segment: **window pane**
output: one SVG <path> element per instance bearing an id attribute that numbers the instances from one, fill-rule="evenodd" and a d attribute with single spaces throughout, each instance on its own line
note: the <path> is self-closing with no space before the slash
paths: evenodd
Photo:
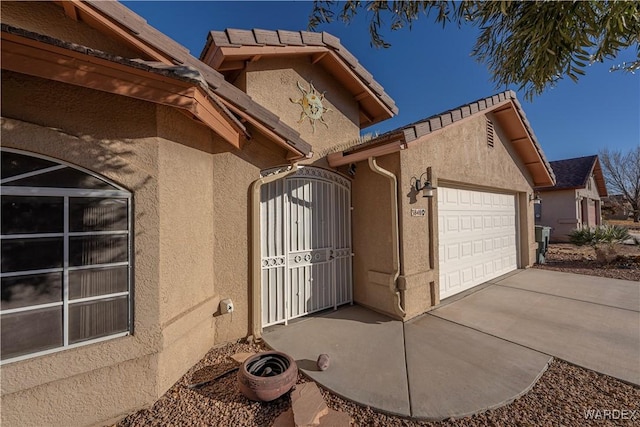
<path id="1" fill-rule="evenodd" d="M 63 237 L 58 238 L 38 238 L 9 240 L 3 239 L 1 245 L 2 252 L 1 257 L 1 272 L 8 272 L 43 269 L 50 268 L 58 268 L 62 267 L 63 261 Z"/>
<path id="2" fill-rule="evenodd" d="M 46 274 L 30 275 L 15 277 L 1 278 L 1 304 L 0 308 L 3 310 L 62 301 L 62 273 L 50 273 Z"/>
<path id="3" fill-rule="evenodd" d="M 75 343 L 87 340 L 127 331 L 128 329 L 128 297 L 120 297 L 116 298 L 69 305 L 69 337 L 70 343 Z"/>
<path id="4" fill-rule="evenodd" d="M 2 179 L 54 166 L 58 164 L 35 157 L 2 151 L 1 154 L 1 177 Z"/>
<path id="5" fill-rule="evenodd" d="M 126 262 L 128 259 L 128 238 L 125 234 L 124 236 L 93 236 L 71 237 L 69 240 L 69 266 L 76 266 L 111 263 L 120 262 Z"/>
<path id="6" fill-rule="evenodd" d="M 64 225 L 63 221 L 64 209 L 64 199 L 61 197 L 38 197 L 16 196 L 2 196 L 1 209 L 1 233 L 5 235 L 27 233 L 62 233 Z"/>
<path id="7" fill-rule="evenodd" d="M 11 182 L 10 185 L 15 186 L 40 187 L 73 188 L 90 189 L 116 189 L 115 187 L 91 175 L 73 168 L 69 167 L 66 168 L 26 178 Z"/>
<path id="8" fill-rule="evenodd" d="M 70 198 L 70 213 L 69 224 L 71 232 L 98 231 L 112 231 L 127 230 L 128 226 L 128 220 L 127 199 L 81 198 Z"/>
<path id="9" fill-rule="evenodd" d="M 22 355 L 63 346 L 63 330 L 62 306 L 43 309 L 2 315 L 0 319 L 1 340 L 0 345 L 1 356 L 3 360 Z"/>
<path id="10" fill-rule="evenodd" d="M 69 271 L 69 291 L 70 299 L 76 299 L 108 294 L 128 291 L 128 267 L 105 268 Z"/>

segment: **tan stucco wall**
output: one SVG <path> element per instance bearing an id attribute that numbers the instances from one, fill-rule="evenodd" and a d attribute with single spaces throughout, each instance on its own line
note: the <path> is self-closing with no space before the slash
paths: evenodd
<path id="1" fill-rule="evenodd" d="M 235 150 L 201 125 L 170 108 L 3 71 L 2 76 L 2 145 L 57 158 L 99 173 L 133 192 L 134 230 L 134 335 L 87 345 L 2 366 L 2 425 L 46 425 L 55 419 L 59 425 L 84 425 L 119 416 L 152 403 L 211 348 L 216 341 L 244 337 L 248 330 L 248 269 L 247 205 L 249 183 L 258 177 L 262 164 L 245 167 L 245 156 L 262 156 L 264 165 L 284 162 L 278 149 L 269 150 L 260 140 L 249 143 L 246 153 Z M 215 317 L 221 295 L 235 298 L 237 313 Z M 231 331 L 217 335 L 218 325 Z M 217 214 L 228 214 L 227 220 L 217 220 Z M 86 411 L 87 407 L 100 407 L 95 411 Z"/>
<path id="2" fill-rule="evenodd" d="M 0 6 L 1 19 L 3 23 L 40 34 L 44 34 L 65 41 L 76 43 L 127 58 L 142 58 L 141 54 L 119 42 L 106 37 L 96 30 L 82 22 L 76 21 L 66 16 L 62 7 L 49 2 L 13 1 L 1 1 Z"/>
<path id="3" fill-rule="evenodd" d="M 550 240 L 554 242 L 564 242 L 568 241 L 568 233 L 579 226 L 580 207 L 579 203 L 576 199 L 576 190 L 572 189 L 563 190 L 539 192 L 541 199 L 541 218 L 539 222 L 540 225 L 551 227 L 551 231 Z"/>
<path id="4" fill-rule="evenodd" d="M 352 182 L 352 222 L 353 266 L 353 288 L 354 302 L 388 314 L 393 314 L 393 298 L 386 280 L 392 280 L 393 268 L 392 216 L 391 209 L 395 209 L 389 190 L 389 179 L 371 171 L 367 161 L 356 163 L 356 175 Z M 397 174 L 399 169 L 398 155 L 392 155 L 378 160 L 378 165 Z"/>
<path id="5" fill-rule="evenodd" d="M 536 246 L 534 232 L 533 204 L 527 200 L 532 191 L 532 182 L 529 172 L 519 159 L 495 122 L 496 135 L 493 149 L 487 145 L 485 116 L 479 116 L 448 127 L 424 140 L 412 143 L 408 149 L 377 159 L 380 166 L 384 165 L 398 176 L 401 270 L 398 285 L 404 289 L 404 301 L 408 319 L 424 312 L 439 302 L 438 263 L 438 251 L 437 196 L 430 200 L 415 194 L 412 187 L 414 180 L 426 171 L 428 167 L 432 168 L 434 186 L 472 187 L 481 190 L 515 194 L 519 213 L 520 235 L 520 258 L 518 263 L 520 268 L 528 267 L 534 262 Z M 364 273 L 369 269 L 377 268 L 390 255 L 379 253 L 379 249 L 371 242 L 373 233 L 383 243 L 391 226 L 390 217 L 384 216 L 387 200 L 382 200 L 378 207 L 369 203 L 377 192 L 384 195 L 382 178 L 373 178 L 367 170 L 367 163 L 358 163 L 357 173 L 354 182 L 354 251 L 356 255 L 354 262 L 354 292 L 358 299 L 367 296 L 366 305 L 385 311 L 391 304 L 392 296 L 390 292 L 372 295 L 366 291 L 375 287 L 364 279 Z M 356 218 L 360 204 L 368 207 L 367 214 L 370 218 Z M 424 217 L 410 215 L 413 208 L 428 210 Z M 360 198 L 357 191 L 374 192 Z M 428 232 L 430 215 L 432 219 L 432 233 Z M 358 220 L 362 222 L 364 231 L 357 227 Z M 394 157 L 399 158 L 399 168 L 396 164 Z"/>
<path id="6" fill-rule="evenodd" d="M 588 209 L 595 211 L 595 219 L 593 216 L 585 215 L 581 219 L 583 225 L 586 226 L 593 227 L 601 224 L 601 200 L 594 178 L 590 176 L 586 187 L 576 190 L 577 197 L 586 202 L 589 207 Z"/>
<path id="7" fill-rule="evenodd" d="M 541 218 L 538 224 L 551 227 L 551 241 L 556 242 L 566 242 L 569 240 L 568 236 L 571 231 L 582 226 L 595 226 L 600 218 L 600 199 L 594 179 L 590 176 L 589 183 L 586 187 L 578 189 L 555 190 L 551 191 L 540 191 L 541 203 Z M 583 199 L 591 206 L 595 206 L 596 214 L 596 218 L 595 222 L 587 216 L 583 216 L 582 207 Z"/>
<path id="8" fill-rule="evenodd" d="M 227 144 L 215 143 L 213 147 L 214 166 L 213 183 L 216 192 L 214 198 L 214 218 L 215 238 L 213 255 L 216 265 L 214 273 L 217 291 L 221 298 L 231 298 L 234 304 L 234 313 L 216 316 L 216 342 L 220 343 L 244 337 L 251 333 L 251 286 L 250 282 L 251 266 L 251 250 L 253 242 L 250 231 L 251 210 L 250 205 L 250 185 L 259 178 L 261 170 L 286 163 L 280 152 L 272 148 L 273 144 L 266 143 L 260 136 L 255 133 L 256 137 L 240 152 L 234 150 Z"/>
<path id="9" fill-rule="evenodd" d="M 246 69 L 237 80 L 235 84 L 242 89 L 256 101 L 280 117 L 282 121 L 300 133 L 301 137 L 312 145 L 315 155 L 312 161 L 317 161 L 325 155 L 327 148 L 359 138 L 359 111 L 357 102 L 342 85 L 326 72 L 321 66 L 312 64 L 308 58 L 266 58 L 258 61 L 248 63 Z M 306 115 L 302 122 L 298 123 L 302 109 L 300 105 L 291 102 L 290 99 L 298 100 L 303 96 L 297 85 L 298 81 L 306 91 L 311 81 L 319 93 L 325 92 L 325 99 L 322 104 L 331 110 L 323 114 L 327 127 L 318 120 L 315 125 L 315 133 Z M 327 164 L 318 164 L 319 167 Z"/>

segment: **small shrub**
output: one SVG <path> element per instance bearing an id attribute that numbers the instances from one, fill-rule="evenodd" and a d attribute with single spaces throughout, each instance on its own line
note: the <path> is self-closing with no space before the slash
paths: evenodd
<path id="1" fill-rule="evenodd" d="M 595 247 L 600 244 L 609 244 L 609 245 L 627 240 L 631 238 L 626 227 L 624 227 L 617 225 L 603 225 L 595 227 L 575 229 L 569 235 L 570 242 L 579 246 L 587 245 Z"/>
<path id="2" fill-rule="evenodd" d="M 627 240 L 631 238 L 626 227 L 615 225 L 604 225 L 595 227 L 578 229 L 574 230 L 569 234 L 570 242 L 578 246 L 588 245 L 593 247 L 596 253 L 596 258 L 600 263 L 608 264 L 618 258 L 617 252 L 613 244 Z M 607 244 L 606 251 L 597 246 L 602 244 Z"/>

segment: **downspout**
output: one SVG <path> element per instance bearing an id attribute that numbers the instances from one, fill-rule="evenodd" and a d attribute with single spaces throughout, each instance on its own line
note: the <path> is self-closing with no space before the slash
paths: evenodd
<path id="1" fill-rule="evenodd" d="M 391 200 L 392 232 L 393 256 L 393 279 L 389 285 L 389 289 L 394 297 L 394 310 L 399 317 L 406 318 L 406 313 L 404 309 L 400 292 L 397 286 L 397 280 L 400 274 L 400 258 L 399 235 L 398 200 L 397 177 L 391 172 L 378 166 L 374 157 L 369 157 L 368 162 L 369 166 L 372 171 L 385 177 L 389 180 L 389 189 Z"/>
<path id="2" fill-rule="evenodd" d="M 251 224 L 252 254 L 251 261 L 252 265 L 251 278 L 252 304 L 252 328 L 254 341 L 260 341 L 262 332 L 261 315 L 261 254 L 261 218 L 260 213 L 261 191 L 262 186 L 287 177 L 297 172 L 299 163 L 295 162 L 285 170 L 258 179 L 251 184 Z"/>

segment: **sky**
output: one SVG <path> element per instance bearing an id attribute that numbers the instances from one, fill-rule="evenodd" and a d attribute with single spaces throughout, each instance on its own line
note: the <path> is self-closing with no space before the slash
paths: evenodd
<path id="1" fill-rule="evenodd" d="M 477 62 L 470 54 L 478 33 L 476 28 L 449 26 L 444 29 L 425 16 L 420 16 L 410 30 L 384 31 L 383 36 L 392 46 L 386 49 L 371 47 L 366 11 L 362 10 L 350 25 L 339 22 L 320 25 L 316 31 L 326 31 L 336 36 L 385 89 L 399 108 L 399 114 L 393 118 L 364 129 L 363 133 L 381 133 L 508 89 L 514 89 L 548 161 L 592 155 L 605 148 L 628 151 L 640 145 L 640 73 L 610 72 L 611 65 L 635 59 L 633 50 L 623 51 L 614 61 L 590 65 L 577 84 L 566 78 L 531 101 L 525 100 L 524 93 L 515 87 L 496 87 L 485 65 Z M 269 1 L 123 1 L 125 5 L 144 18 L 148 23 L 188 48 L 195 57 L 199 57 L 209 31 L 227 29 L 306 30 L 313 3 L 309 1 L 274 2 Z"/>

